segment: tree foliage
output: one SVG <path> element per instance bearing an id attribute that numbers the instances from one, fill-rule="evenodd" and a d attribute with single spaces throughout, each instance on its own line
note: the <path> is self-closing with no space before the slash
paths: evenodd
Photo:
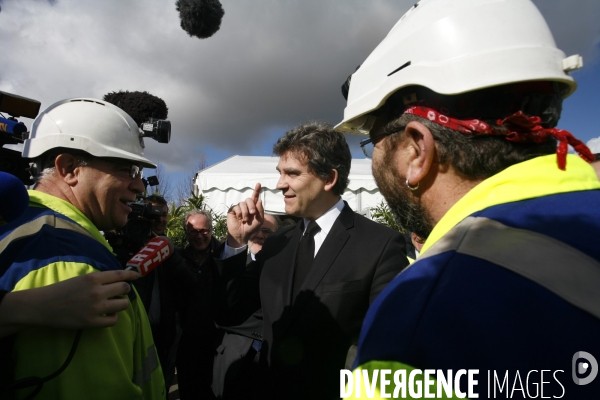
<path id="1" fill-rule="evenodd" d="M 213 236 L 222 241 L 227 236 L 226 216 L 213 210 L 205 204 L 205 197 L 202 195 L 197 196 L 193 194 L 187 199 L 182 201 L 182 204 L 176 206 L 175 202 L 171 202 L 169 209 L 166 231 L 165 233 L 173 242 L 175 246 L 184 247 L 187 243 L 183 224 L 185 214 L 190 211 L 195 210 L 202 210 L 210 213 L 213 221 Z"/>
<path id="2" fill-rule="evenodd" d="M 194 192 L 194 186 L 196 174 L 207 167 L 207 162 L 205 154 L 201 151 L 199 151 L 197 157 L 198 157 L 193 169 L 183 178 L 178 181 L 175 190 L 175 200 L 179 203 L 181 203 L 190 197 Z"/>
<path id="3" fill-rule="evenodd" d="M 404 234 L 408 232 L 397 223 L 388 205 L 383 201 L 378 205 L 370 208 L 371 216 L 374 221 L 389 227 L 400 232 Z"/>

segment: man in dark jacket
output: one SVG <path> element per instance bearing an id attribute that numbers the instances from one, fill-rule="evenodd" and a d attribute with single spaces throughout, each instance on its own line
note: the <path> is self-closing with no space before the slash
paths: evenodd
<path id="1" fill-rule="evenodd" d="M 280 230 L 269 237 L 255 261 L 245 268 L 245 246 L 250 235 L 262 225 L 263 213 L 259 183 L 251 198 L 231 208 L 227 216 L 228 234 L 219 276 L 227 283 L 227 319 L 240 319 L 262 306 L 264 322 L 261 362 L 266 362 L 269 380 L 264 386 L 271 392 L 265 397 L 293 399 L 339 399 L 339 372 L 352 356 L 367 309 L 381 291 L 408 263 L 404 251 L 404 240 L 399 233 L 353 212 L 341 197 L 349 182 L 351 155 L 344 136 L 325 124 L 309 123 L 293 129 L 278 140 L 273 152 L 280 157 L 277 169 L 281 173 L 277 187 L 283 192 L 286 213 L 301 218 L 297 225 Z"/>
<path id="2" fill-rule="evenodd" d="M 262 370 L 259 364 L 260 352 L 262 345 L 263 318 L 261 309 L 257 309 L 247 320 L 238 325 L 220 327 L 219 334 L 222 338 L 216 352 L 213 368 L 213 391 L 216 397 L 230 400 L 237 399 L 259 399 L 258 393 L 261 389 L 254 386 L 259 385 L 262 380 Z M 277 216 L 265 214 L 263 222 L 259 230 L 250 237 L 248 245 L 247 265 L 256 259 L 256 255 L 260 252 L 267 237 L 278 229 L 279 223 Z"/>
<path id="3" fill-rule="evenodd" d="M 214 398 L 211 387 L 212 379 L 212 368 L 215 350 L 216 330 L 210 301 L 213 283 L 212 271 L 215 267 L 213 257 L 213 251 L 221 245 L 213 236 L 212 218 L 209 212 L 199 210 L 195 210 L 186 214 L 184 218 L 184 227 L 188 244 L 185 248 L 177 248 L 175 252 L 185 260 L 185 267 L 178 270 L 176 279 L 178 283 L 180 319 L 182 334 L 178 347 L 176 364 L 180 396 L 182 400 L 193 399 L 209 399 Z"/>
<path id="4" fill-rule="evenodd" d="M 183 268 L 184 262 L 180 255 L 175 254 L 145 276 L 135 281 L 134 284 L 143 303 L 150 322 L 152 333 L 163 372 L 167 389 L 172 385 L 175 372 L 175 365 L 173 361 L 169 361 L 169 355 L 176 344 L 176 294 L 178 290 L 178 284 L 174 281 L 176 271 Z M 151 235 L 145 240 L 146 244 L 154 236 L 165 236 L 168 208 L 166 200 L 161 195 L 152 195 L 145 198 L 144 202 L 152 206 L 151 218 L 152 220 Z"/>

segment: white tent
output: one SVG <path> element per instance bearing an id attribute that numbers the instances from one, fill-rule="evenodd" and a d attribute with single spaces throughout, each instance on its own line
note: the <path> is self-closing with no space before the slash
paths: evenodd
<path id="1" fill-rule="evenodd" d="M 257 156 L 240 156 L 236 155 L 202 170 L 197 173 L 194 179 L 194 194 L 205 196 L 207 205 L 217 212 L 225 214 L 230 206 L 238 203 L 251 195 L 257 181 L 262 184 L 261 197 L 266 212 L 276 214 L 285 214 L 283 196 L 276 186 L 280 175 L 276 169 L 279 157 Z M 383 200 L 374 180 L 371 170 L 371 159 L 353 159 L 351 168 L 349 185 L 342 197 L 354 211 L 369 216 L 369 208 L 380 204 Z"/>

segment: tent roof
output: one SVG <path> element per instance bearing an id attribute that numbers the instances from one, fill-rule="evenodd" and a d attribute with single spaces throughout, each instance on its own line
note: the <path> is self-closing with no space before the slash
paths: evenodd
<path id="1" fill-rule="evenodd" d="M 275 156 L 242 156 L 236 155 L 199 171 L 196 177 L 196 183 L 199 189 L 205 191 L 215 188 L 222 190 L 232 189 L 239 190 L 248 188 L 252 189 L 256 183 L 260 182 L 263 187 L 275 191 L 279 175 L 276 169 L 279 157 Z M 361 188 L 368 190 L 378 190 L 371 171 L 371 159 L 353 159 L 350 174 L 349 190 L 355 191 Z"/>

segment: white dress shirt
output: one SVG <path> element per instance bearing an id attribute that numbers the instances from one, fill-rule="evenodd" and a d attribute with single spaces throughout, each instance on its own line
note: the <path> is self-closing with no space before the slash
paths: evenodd
<path id="1" fill-rule="evenodd" d="M 336 220 L 339 216 L 345 205 L 341 197 L 336 204 L 321 216 L 315 220 L 321 229 L 314 237 L 315 245 L 315 251 L 314 255 L 315 257 L 319 250 L 326 238 Z M 311 220 L 304 218 L 304 223 L 305 231 Z"/>

